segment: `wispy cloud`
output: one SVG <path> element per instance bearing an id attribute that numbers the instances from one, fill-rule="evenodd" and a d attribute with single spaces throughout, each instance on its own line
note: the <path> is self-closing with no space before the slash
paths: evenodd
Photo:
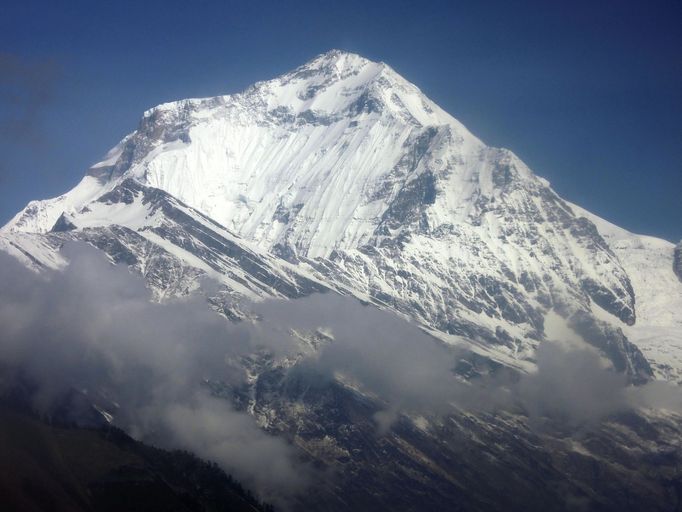
<path id="1" fill-rule="evenodd" d="M 354 385 L 360 392 L 375 398 L 382 411 L 375 418 L 379 434 L 387 431 L 400 413 L 447 415 L 465 409 L 474 412 L 501 409 L 525 413 L 532 419 L 546 416 L 564 419 L 568 425 L 579 426 L 602 420 L 617 411 L 642 407 L 665 408 L 682 411 L 682 399 L 679 390 L 661 382 L 632 388 L 622 376 L 604 367 L 595 350 L 548 342 L 541 344 L 537 354 L 537 371 L 526 375 L 494 374 L 465 382 L 452 371 L 465 353 L 438 342 L 403 319 L 349 298 L 327 293 L 293 301 L 271 301 L 252 305 L 263 321 L 233 324 L 211 311 L 200 296 L 162 305 L 153 303 L 142 279 L 131 274 L 126 267 L 111 266 L 97 250 L 78 245 L 65 248 L 71 263 L 64 271 L 38 275 L 26 270 L 8 256 L 0 254 L 0 362 L 4 367 L 19 368 L 37 387 L 33 405 L 46 412 L 69 390 L 81 390 L 95 402 L 102 397 L 119 404 L 114 421 L 137 437 L 186 448 L 217 462 L 268 497 L 296 493 L 311 481 L 311 474 L 292 445 L 259 429 L 251 415 L 235 410 L 229 401 L 211 396 L 202 383 L 208 380 L 232 387 L 245 383 L 244 369 L 234 361 L 261 348 L 280 356 L 299 359 L 288 371 L 288 378 L 328 381 L 339 378 Z M 292 331 L 310 333 L 321 330 L 331 336 L 314 351 L 303 351 Z"/>
<path id="2" fill-rule="evenodd" d="M 62 272 L 38 275 L 26 270 L 8 256 L 0 253 L 0 332 L 0 362 L 11 368 L 19 368 L 37 387 L 33 406 L 46 413 L 71 389 L 86 392 L 95 402 L 103 397 L 122 406 L 115 411 L 116 422 L 138 438 L 189 449 L 215 461 L 265 495 L 293 491 L 305 484 L 304 467 L 298 467 L 295 452 L 287 443 L 262 431 L 251 417 L 232 408 L 229 402 L 210 398 L 202 385 L 207 378 L 235 385 L 243 381 L 243 371 L 229 362 L 234 357 L 249 351 L 249 333 L 212 312 L 199 299 L 161 305 L 152 303 L 142 279 L 130 274 L 127 268 L 110 265 L 97 250 L 79 245 L 66 248 L 71 264 Z"/>

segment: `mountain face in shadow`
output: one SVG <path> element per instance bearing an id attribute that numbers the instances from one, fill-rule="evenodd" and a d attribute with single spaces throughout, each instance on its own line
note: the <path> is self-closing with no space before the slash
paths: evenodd
<path id="1" fill-rule="evenodd" d="M 48 424 L 25 412 L 4 405 L 0 407 L 0 491 L 3 511 L 55 511 L 158 511 L 189 512 L 200 511 L 251 512 L 272 510 L 269 506 L 261 504 L 251 494 L 214 464 L 207 463 L 187 452 L 161 450 L 135 441 L 122 431 L 113 427 L 91 428 Z"/>

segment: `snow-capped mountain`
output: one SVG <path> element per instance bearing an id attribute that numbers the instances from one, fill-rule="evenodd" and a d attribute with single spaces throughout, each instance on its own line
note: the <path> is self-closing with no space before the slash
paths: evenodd
<path id="1" fill-rule="evenodd" d="M 69 192 L 55 199 L 32 202 L 2 229 L 1 245 L 29 263 L 58 264 L 59 256 L 40 246 L 58 247 L 64 238 L 94 239 L 94 232 L 110 241 L 99 246 L 125 245 L 130 253 L 126 258 L 146 274 L 150 248 L 172 259 L 175 271 L 155 270 L 151 285 L 161 296 L 197 287 L 193 277 L 204 273 L 217 274 L 225 286 L 224 295 L 248 297 L 292 295 L 261 286 L 257 292 L 243 282 L 244 263 L 234 259 L 229 266 L 218 266 L 200 251 L 193 235 L 172 237 L 166 223 L 178 220 L 167 211 L 181 211 L 191 219 L 276 267 L 279 272 L 353 294 L 412 317 L 442 340 L 463 345 L 513 367 L 531 367 L 536 344 L 545 337 L 545 314 L 554 310 L 622 369 L 641 379 L 652 373 L 650 366 L 666 375 L 679 375 L 679 362 L 650 351 L 648 363 L 620 331 L 638 325 L 638 312 L 647 310 L 646 291 L 632 288 L 647 268 L 625 268 L 603 222 L 564 201 L 510 151 L 488 147 L 384 63 L 376 63 L 350 53 L 331 51 L 276 79 L 258 83 L 239 94 L 163 104 L 145 112 L 137 130 L 126 137 Z M 658 240 L 646 249 L 660 268 L 672 270 L 672 246 Z M 639 322 L 666 333 L 675 321 L 652 313 Z M 659 276 L 672 305 L 681 302 L 682 288 Z M 632 341 L 657 344 L 659 337 L 638 338 L 638 329 L 629 329 Z M 173 203 L 167 208 L 156 206 L 150 195 Z"/>
<path id="2" fill-rule="evenodd" d="M 568 333 L 597 348 L 606 360 L 636 383 L 656 378 L 682 382 L 682 246 L 627 232 L 566 201 L 510 151 L 488 147 L 391 68 L 343 51 L 331 51 L 280 77 L 256 84 L 239 94 L 166 103 L 145 112 L 137 128 L 88 171 L 78 186 L 58 198 L 32 202 L 0 230 L 0 248 L 37 271 L 66 264 L 59 248 L 70 240 L 86 241 L 143 276 L 158 301 L 202 290 L 213 308 L 235 321 L 250 316 L 250 303 L 266 298 L 296 298 L 317 292 L 336 291 L 410 318 L 437 339 L 466 349 L 461 375 L 473 376 L 486 364 L 522 372 L 534 368 L 537 345 Z M 376 402 L 339 380 L 312 387 L 285 379 L 286 364 L 258 354 L 243 361 L 252 387 L 236 392 L 242 406 L 273 434 L 285 436 L 323 467 L 332 467 L 340 479 L 315 489 L 304 503 L 324 503 L 329 510 L 381 508 L 439 510 L 458 502 L 464 510 L 543 510 L 567 493 L 603 510 L 666 502 L 672 490 L 632 468 L 646 467 L 648 476 L 680 465 L 673 449 L 680 429 L 669 418 L 625 418 L 588 433 L 579 443 L 564 435 L 563 425 L 549 425 L 543 434 L 532 431 L 523 416 L 463 413 L 444 420 L 401 417 L 387 437 L 375 436 Z M 233 396 L 233 390 L 216 389 L 218 396 Z"/>

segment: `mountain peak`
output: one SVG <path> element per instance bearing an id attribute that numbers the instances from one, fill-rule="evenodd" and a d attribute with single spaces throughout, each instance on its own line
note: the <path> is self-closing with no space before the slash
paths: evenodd
<path id="1" fill-rule="evenodd" d="M 256 83 L 237 97 L 243 100 L 251 107 L 255 105 L 268 111 L 285 111 L 293 115 L 321 115 L 328 119 L 342 117 L 353 118 L 357 116 L 391 117 L 412 126 L 441 126 L 448 125 L 460 136 L 475 145 L 481 144 L 464 126 L 434 103 L 416 86 L 407 80 L 384 62 L 376 62 L 351 52 L 334 49 L 317 56 L 292 71 L 270 80 Z"/>
<path id="2" fill-rule="evenodd" d="M 174 120 L 192 110 L 208 112 L 214 109 L 239 105 L 246 116 L 261 115 L 268 117 L 274 112 L 278 115 L 311 117 L 330 120 L 339 118 L 370 115 L 391 116 L 411 125 L 436 126 L 450 125 L 458 135 L 475 144 L 481 143 L 464 126 L 425 96 L 419 88 L 407 80 L 384 62 L 376 62 L 354 53 L 337 49 L 333 49 L 316 56 L 304 64 L 289 72 L 268 80 L 257 82 L 239 94 L 197 99 L 186 99 L 162 104 L 145 111 L 143 119 L 164 123 L 168 117 Z"/>
<path id="3" fill-rule="evenodd" d="M 255 84 L 240 94 L 174 102 L 153 108 L 130 134 L 71 191 L 55 199 L 31 203 L 2 230 L 2 236 L 24 231 L 25 253 L 16 248 L 14 238 L 0 244 L 26 255 L 43 239 L 33 234 L 46 233 L 45 240 L 91 236 L 88 230 L 122 226 L 134 233 L 127 242 L 139 247 L 162 244 L 205 272 L 215 272 L 215 264 L 197 261 L 215 243 L 204 234 L 191 243 L 176 224 L 183 207 L 245 241 L 256 252 L 309 266 L 356 290 L 362 297 L 374 297 L 441 333 L 444 339 L 463 335 L 495 345 L 501 359 L 524 365 L 543 334 L 544 315 L 552 307 L 567 317 L 580 312 L 596 322 L 592 308 L 629 327 L 635 322 L 635 285 L 593 222 L 576 213 L 511 152 L 487 147 L 458 122 L 387 65 L 347 52 L 332 49 L 284 75 Z M 651 370 L 634 356 L 611 353 L 621 368 L 626 360 L 635 374 Z M 134 184 L 163 192 L 169 201 L 151 204 L 152 191 L 145 195 L 118 186 Z M 603 347 L 629 347 L 615 334 L 603 334 Z M 665 260 L 666 281 L 670 278 L 671 261 Z"/>
<path id="4" fill-rule="evenodd" d="M 294 98 L 301 100 L 303 109 L 312 108 L 309 101 L 324 95 L 338 99 L 349 98 L 355 93 L 359 94 L 370 86 L 388 67 L 384 64 L 371 61 L 359 55 L 339 50 L 331 50 L 317 56 L 292 71 L 271 80 L 256 84 L 254 90 L 259 92 L 265 90 L 273 93 L 286 104 L 294 106 L 296 102 Z M 341 102 L 335 101 L 323 101 L 314 107 L 326 111 L 339 108 Z"/>
<path id="5" fill-rule="evenodd" d="M 315 57 L 301 67 L 313 67 L 321 64 L 324 65 L 334 65 L 338 71 L 345 68 L 359 68 L 368 64 L 381 65 L 382 63 L 374 62 L 358 54 L 338 49 L 332 49 Z"/>

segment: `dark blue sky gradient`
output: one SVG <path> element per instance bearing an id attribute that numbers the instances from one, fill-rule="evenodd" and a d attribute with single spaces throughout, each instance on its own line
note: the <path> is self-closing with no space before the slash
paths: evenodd
<path id="1" fill-rule="evenodd" d="M 274 77 L 329 49 L 342 48 L 388 63 L 488 144 L 512 149 L 538 174 L 548 178 L 560 195 L 630 230 L 678 240 L 682 237 L 682 2 L 677 0 L 536 2 L 340 1 L 289 2 L 127 1 L 16 2 L 5 0 L 0 5 L 0 225 L 32 199 L 51 197 L 70 189 L 93 163 L 128 132 L 134 130 L 144 109 L 165 101 L 238 92 L 255 81 Z"/>

